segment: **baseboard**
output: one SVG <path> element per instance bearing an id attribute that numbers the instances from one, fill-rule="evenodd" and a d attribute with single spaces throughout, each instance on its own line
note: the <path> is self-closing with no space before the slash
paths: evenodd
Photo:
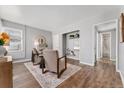
<path id="1" fill-rule="evenodd" d="M 89 65 L 90 66 L 94 66 L 94 64 L 92 63 L 88 63 L 80 61 L 81 64 Z"/>
<path id="2" fill-rule="evenodd" d="M 67 58 L 73 59 L 76 60 L 80 60 L 78 58 L 70 57 L 67 56 Z"/>
<path id="3" fill-rule="evenodd" d="M 112 61 L 116 61 L 116 59 L 111 59 Z"/>
<path id="4" fill-rule="evenodd" d="M 24 62 L 31 61 L 31 59 L 18 59 L 20 60 L 13 61 L 13 63 L 17 63 Z"/>
<path id="5" fill-rule="evenodd" d="M 121 71 L 119 70 L 116 71 L 119 72 L 122 82 L 123 86 L 124 89 L 124 78 Z"/>

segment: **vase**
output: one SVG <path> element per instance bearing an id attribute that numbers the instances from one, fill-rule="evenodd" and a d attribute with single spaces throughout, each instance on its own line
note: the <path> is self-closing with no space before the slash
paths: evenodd
<path id="1" fill-rule="evenodd" d="M 7 51 L 5 50 L 7 49 L 2 46 L 0 46 L 0 57 L 4 57 L 4 55 L 5 55 Z"/>

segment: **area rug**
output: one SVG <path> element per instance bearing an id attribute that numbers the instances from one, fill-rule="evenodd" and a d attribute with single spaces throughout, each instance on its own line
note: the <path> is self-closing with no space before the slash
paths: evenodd
<path id="1" fill-rule="evenodd" d="M 42 74 L 42 69 L 39 68 L 39 65 L 35 65 L 35 66 L 31 63 L 33 62 L 26 62 L 28 63 L 24 63 L 24 64 L 30 72 L 35 78 L 41 86 L 41 87 L 46 88 L 54 88 L 61 84 L 61 83 L 73 75 L 81 69 L 81 67 L 75 65 L 69 64 L 67 64 L 67 68 L 64 72 L 59 79 L 58 79 L 56 74 L 48 72 L 47 72 L 44 74 Z"/>

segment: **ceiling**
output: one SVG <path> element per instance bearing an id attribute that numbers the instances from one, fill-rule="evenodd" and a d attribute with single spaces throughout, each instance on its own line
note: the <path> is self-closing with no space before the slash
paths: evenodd
<path id="1" fill-rule="evenodd" d="M 121 6 L 94 6 L 74 5 L 73 6 L 71 5 L 65 6 L 64 4 L 63 6 L 59 5 L 48 5 L 50 6 L 42 5 L 39 6 L 37 5 L 18 6 L 10 5 L 12 6 L 1 5 L 3 6 L 0 6 L 0 14 L 1 18 L 3 18 L 12 21 L 27 25 L 29 25 L 33 27 L 35 27 L 46 30 L 54 32 L 55 31 L 59 28 L 61 28 L 78 21 L 81 20 L 82 20 L 95 15 L 101 13 L 107 12 L 111 12 L 116 10 Z"/>

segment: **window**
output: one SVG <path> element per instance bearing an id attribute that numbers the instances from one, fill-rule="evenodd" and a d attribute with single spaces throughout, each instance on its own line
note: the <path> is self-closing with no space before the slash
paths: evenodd
<path id="1" fill-rule="evenodd" d="M 10 41 L 8 49 L 9 52 L 18 52 L 23 50 L 23 30 L 12 28 L 7 27 L 3 27 L 3 32 L 7 32 L 8 33 L 10 37 Z"/>

